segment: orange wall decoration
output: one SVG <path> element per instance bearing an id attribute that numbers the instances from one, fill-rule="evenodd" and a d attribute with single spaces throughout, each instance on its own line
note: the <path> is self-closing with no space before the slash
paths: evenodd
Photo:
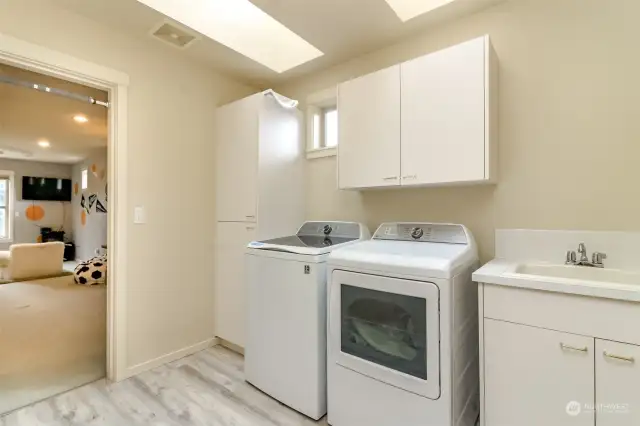
<path id="1" fill-rule="evenodd" d="M 82 208 L 81 217 L 81 222 L 82 226 L 84 226 L 86 225 L 87 215 L 86 211 L 83 209 Z"/>
<path id="2" fill-rule="evenodd" d="M 77 181 L 74 185 L 74 195 L 77 195 L 79 190 L 79 187 Z"/>
<path id="3" fill-rule="evenodd" d="M 45 214 L 44 210 L 41 206 L 37 205 L 30 205 L 25 211 L 25 215 L 28 220 L 33 221 L 38 221 L 44 218 Z"/>

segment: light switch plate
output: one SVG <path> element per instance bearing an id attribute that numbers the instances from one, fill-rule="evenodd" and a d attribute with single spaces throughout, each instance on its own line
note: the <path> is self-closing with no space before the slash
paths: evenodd
<path id="1" fill-rule="evenodd" d="M 144 224 L 146 221 L 145 212 L 144 207 L 140 206 L 138 206 L 134 208 L 134 223 L 137 224 Z"/>

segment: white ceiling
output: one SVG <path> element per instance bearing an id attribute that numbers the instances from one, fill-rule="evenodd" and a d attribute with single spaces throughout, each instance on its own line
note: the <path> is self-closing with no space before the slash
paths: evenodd
<path id="1" fill-rule="evenodd" d="M 23 87 L 0 83 L 0 158 L 5 158 L 62 163 L 75 163 L 85 158 L 97 148 L 104 149 L 107 145 L 107 108 Z M 91 96 L 98 100 L 107 101 L 107 93 L 102 91 L 24 70 L 0 64 L 0 74 L 39 84 L 87 96 Z M 85 115 L 89 121 L 80 125 L 72 119 L 76 115 Z M 52 145 L 48 148 L 43 148 L 37 145 L 37 141 L 45 138 Z"/>
<path id="2" fill-rule="evenodd" d="M 418 31 L 480 10 L 506 0 L 458 0 L 403 23 L 385 0 L 250 0 L 257 6 L 323 52 L 323 56 L 286 72 L 279 74 L 206 37 L 202 37 L 181 53 L 199 60 L 224 73 L 256 85 L 265 87 L 312 72 L 320 70 L 393 43 Z M 93 20 L 119 29 L 140 37 L 150 37 L 150 32 L 166 17 L 134 0 L 55 0 L 58 4 Z"/>

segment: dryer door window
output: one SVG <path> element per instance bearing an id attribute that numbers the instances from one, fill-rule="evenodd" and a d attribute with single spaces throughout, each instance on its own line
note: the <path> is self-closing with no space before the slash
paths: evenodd
<path id="1" fill-rule="evenodd" d="M 396 294 L 347 285 L 341 285 L 341 348 L 343 352 L 409 375 L 427 380 L 426 302 L 425 298 Z"/>
<path id="2" fill-rule="evenodd" d="M 329 348 L 332 362 L 356 372 L 380 381 L 431 399 L 440 398 L 440 352 L 439 289 L 434 283 L 336 270 L 332 273 L 329 300 Z"/>

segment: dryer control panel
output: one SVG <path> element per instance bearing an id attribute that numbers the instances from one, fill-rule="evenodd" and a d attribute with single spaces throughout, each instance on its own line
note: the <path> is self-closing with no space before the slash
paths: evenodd
<path id="1" fill-rule="evenodd" d="M 377 230 L 374 235 L 373 239 L 409 241 L 438 243 L 461 244 L 468 244 L 468 238 L 464 226 L 455 224 L 414 223 L 383 223 Z"/>

